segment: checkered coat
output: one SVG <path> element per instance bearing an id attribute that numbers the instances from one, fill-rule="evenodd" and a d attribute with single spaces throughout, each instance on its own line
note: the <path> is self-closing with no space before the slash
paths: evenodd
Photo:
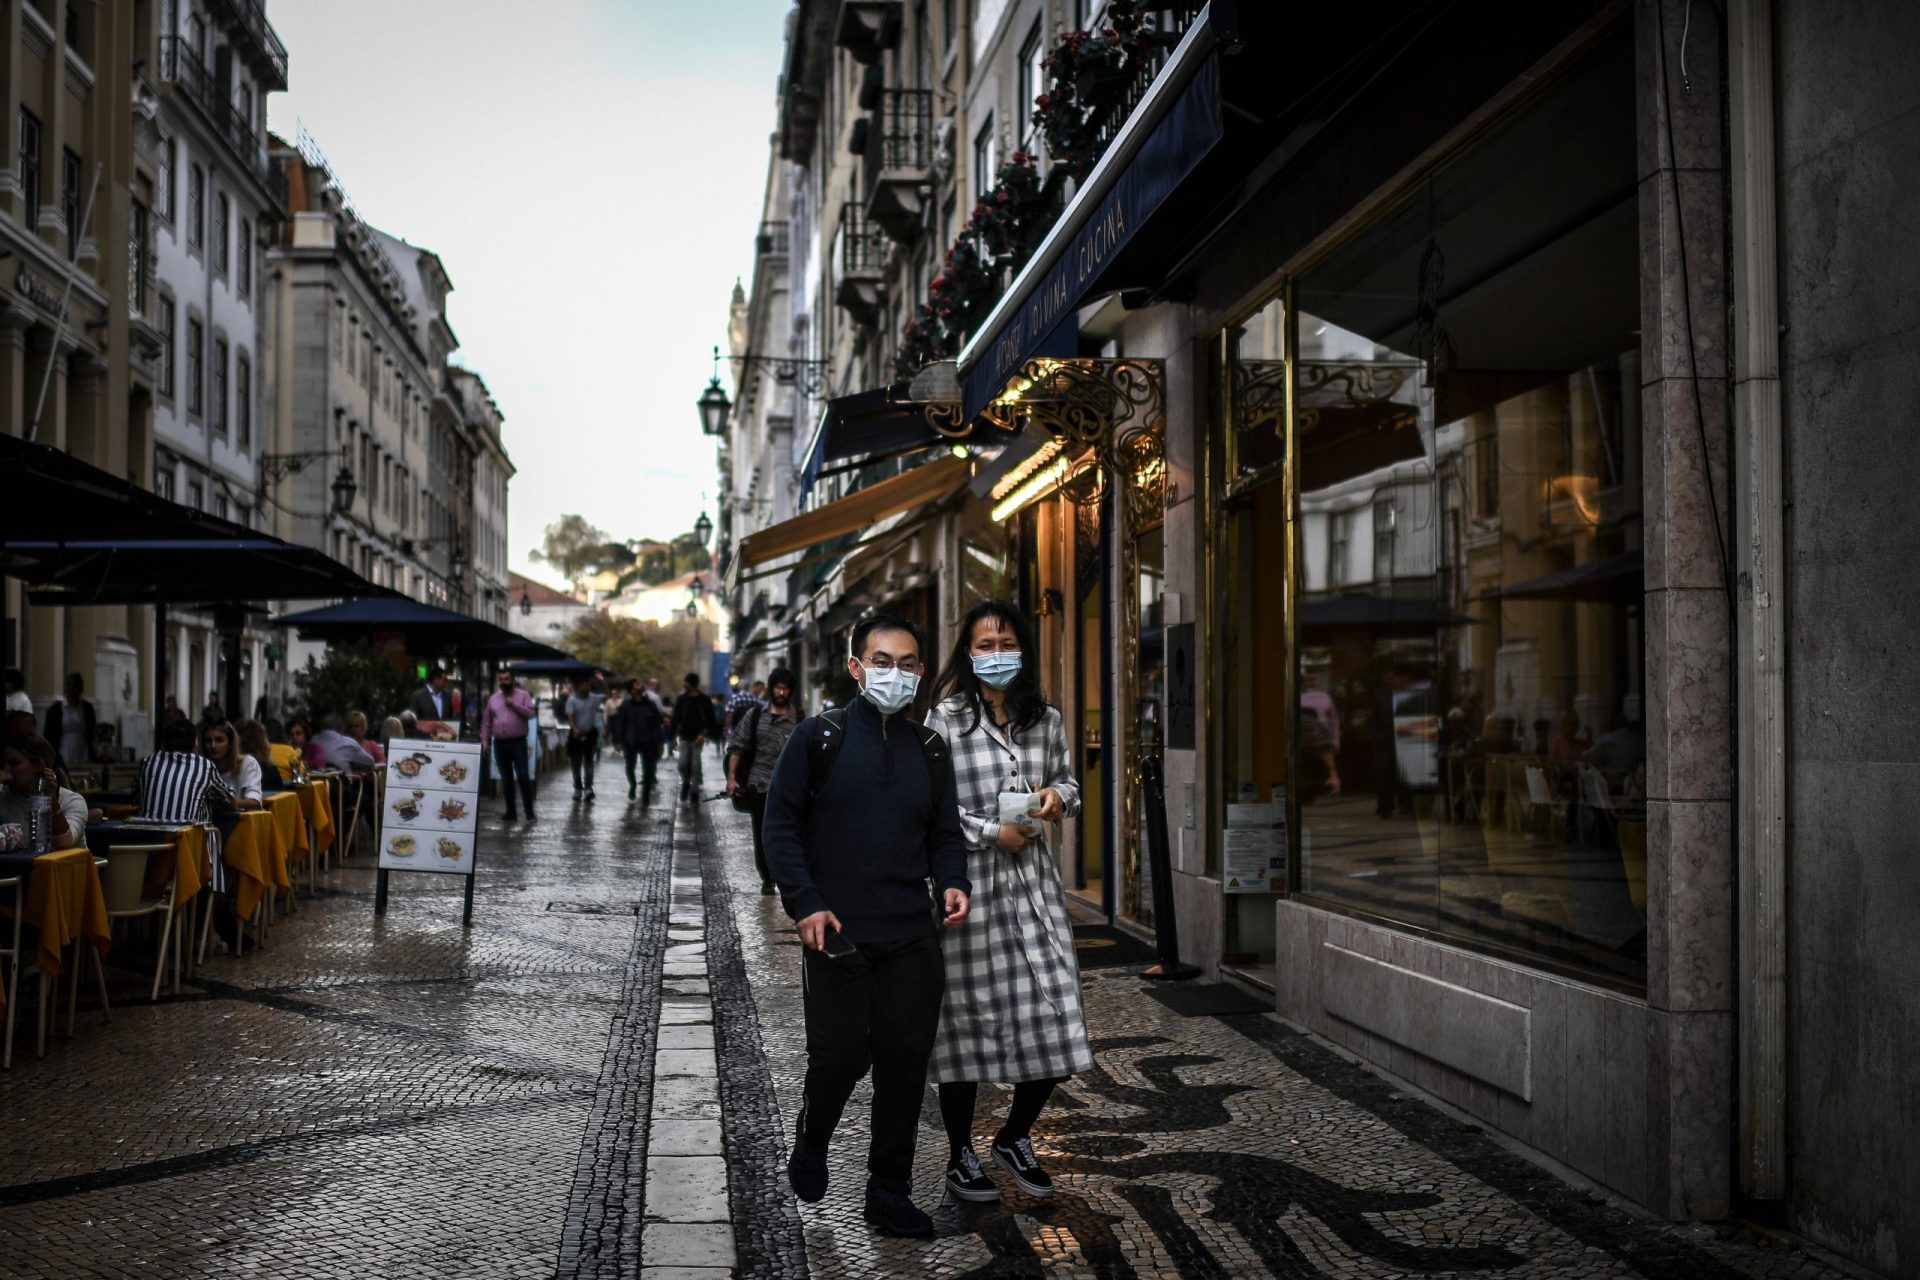
<path id="1" fill-rule="evenodd" d="M 1074 941 L 1056 863 L 1045 834 L 1014 856 L 996 847 L 999 792 L 1055 789 L 1070 816 L 1080 811 L 1080 790 L 1070 771 L 1071 759 L 1061 715 L 1050 707 L 1040 723 L 1009 738 L 983 714 L 976 729 L 968 702 L 956 695 L 931 711 L 925 724 L 945 736 L 951 750 L 973 894 L 968 920 L 943 938 L 947 987 L 931 1070 L 931 1080 L 1011 1083 L 1061 1078 L 1093 1068 Z"/>

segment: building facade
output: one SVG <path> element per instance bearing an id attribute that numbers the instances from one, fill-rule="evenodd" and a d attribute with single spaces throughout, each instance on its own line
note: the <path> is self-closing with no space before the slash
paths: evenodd
<path id="1" fill-rule="evenodd" d="M 796 6 L 767 206 L 818 218 L 837 201 L 893 232 L 928 214 L 864 293 L 820 221 L 792 218 L 785 271 L 766 253 L 734 314 L 735 352 L 785 340 L 828 362 L 831 392 L 785 450 L 765 391 L 742 386 L 724 457 L 741 667 L 798 651 L 816 681 L 844 654 L 844 627 L 872 608 L 905 609 L 945 642 L 978 594 L 1011 595 L 1036 616 L 1046 688 L 1074 726 L 1087 810 L 1055 845 L 1068 889 L 1124 928 L 1178 923 L 1184 958 L 1273 1002 L 1281 1015 L 1639 1203 L 1674 1218 L 1773 1217 L 1889 1275 L 1913 1270 L 1920 1175 L 1902 1073 L 1920 1032 L 1897 995 L 1920 970 L 1894 919 L 1907 859 L 1891 801 L 1916 759 L 1905 716 L 1873 690 L 1900 687 L 1907 537 L 1859 528 L 1860 512 L 1896 509 L 1910 466 L 1879 438 L 1913 380 L 1907 259 L 1891 240 L 1916 135 L 1896 63 L 1868 52 L 1914 44 L 1912 18 L 1862 6 L 1838 51 L 1811 5 L 1512 4 L 1471 25 L 1421 2 L 1350 11 L 1106 2 L 1087 14 L 1039 4 Z M 933 148 L 923 181 L 888 188 L 889 86 L 926 84 L 934 67 Z M 775 520 L 768 455 L 799 473 L 795 514 Z M 1163 777 L 1166 865 L 1154 866 L 1153 777 Z"/>
<path id="2" fill-rule="evenodd" d="M 479 378 L 449 363 L 459 342 L 446 317 L 452 282 L 438 256 L 367 224 L 313 140 L 303 134 L 292 147 L 277 140 L 274 155 L 288 178 L 290 216 L 267 254 L 271 363 L 267 388 L 269 445 L 261 475 L 279 536 L 326 551 L 373 583 L 457 613 L 499 612 L 505 607 L 504 532 L 510 462 L 498 435 L 502 417 Z"/>
<path id="3" fill-rule="evenodd" d="M 262 509 L 258 479 L 265 405 L 262 360 L 263 246 L 286 217 L 286 176 L 267 154 L 266 97 L 286 86 L 287 53 L 257 5 L 182 0 L 158 6 L 158 187 L 150 214 L 154 254 L 151 306 L 160 338 L 153 398 L 153 489 L 163 497 L 250 527 L 271 528 L 272 516 Z M 226 697 L 230 663 L 238 663 L 242 705 L 226 709 L 233 716 L 247 715 L 265 686 L 267 646 L 277 638 L 256 619 L 237 634 L 202 613 L 171 612 L 164 642 L 167 692 L 196 714 L 211 696 Z"/>
<path id="4" fill-rule="evenodd" d="M 155 380 L 161 340 L 153 286 L 155 201 L 159 186 L 160 19 L 154 4 L 58 5 L 46 0 L 8 0 L 0 9 L 0 96 L 5 96 L 4 149 L 0 156 L 0 419 L 8 433 L 54 446 L 110 473 L 144 485 L 151 482 Z M 58 696 L 67 673 L 81 673 L 102 722 L 115 726 L 118 746 L 144 746 L 152 697 L 152 613 L 144 606 L 34 608 L 18 581 L 7 580 L 0 620 L 0 651 L 7 665 L 22 667 L 37 708 Z"/>

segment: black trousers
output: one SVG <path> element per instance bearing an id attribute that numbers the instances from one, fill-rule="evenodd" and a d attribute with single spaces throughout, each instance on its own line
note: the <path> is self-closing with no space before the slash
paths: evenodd
<path id="1" fill-rule="evenodd" d="M 872 1069 L 873 1095 L 868 1169 L 870 1185 L 908 1191 L 928 1065 L 937 1030 L 945 983 L 944 965 L 937 938 L 931 934 L 907 941 L 858 947 L 854 953 L 837 960 L 807 948 L 802 959 L 808 1058 L 801 1123 L 809 1146 L 824 1149 L 857 1082 Z"/>
<path id="2" fill-rule="evenodd" d="M 510 815 L 516 813 L 515 794 L 516 781 L 528 815 L 534 812 L 534 786 L 530 771 L 528 741 L 523 738 L 495 738 L 492 743 L 496 772 L 501 785 L 507 811 Z"/>
<path id="3" fill-rule="evenodd" d="M 568 738 L 567 751 L 576 790 L 592 788 L 600 743 L 598 729 Z"/>
<path id="4" fill-rule="evenodd" d="M 656 785 L 657 777 L 657 765 L 661 751 L 660 743 L 638 746 L 627 746 L 622 748 L 626 777 L 631 795 L 637 786 L 644 789 L 644 793 L 650 797 Z M 641 764 L 641 776 L 636 784 L 635 761 Z"/>
<path id="5" fill-rule="evenodd" d="M 772 884 L 772 878 L 765 854 L 763 829 L 767 802 L 766 792 L 744 791 L 751 823 L 755 864 L 762 886 Z"/>

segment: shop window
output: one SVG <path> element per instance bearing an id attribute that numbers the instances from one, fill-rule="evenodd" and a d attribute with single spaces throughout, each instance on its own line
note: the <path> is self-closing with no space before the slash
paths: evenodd
<path id="1" fill-rule="evenodd" d="M 1294 279 L 1292 290 L 1298 551 L 1295 651 L 1299 889 L 1316 900 L 1629 987 L 1646 980 L 1646 843 L 1638 259 L 1632 59 L 1623 38 L 1587 59 L 1494 132 L 1435 168 L 1410 193 Z"/>
<path id="2" fill-rule="evenodd" d="M 35 115 L 23 107 L 19 112 L 19 136 L 18 171 L 22 192 L 21 203 L 24 220 L 28 230 L 38 227 L 39 208 L 41 193 L 41 123 Z"/>

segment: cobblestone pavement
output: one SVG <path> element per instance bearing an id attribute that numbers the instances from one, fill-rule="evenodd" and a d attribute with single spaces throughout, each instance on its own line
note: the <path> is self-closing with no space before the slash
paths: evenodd
<path id="1" fill-rule="evenodd" d="M 254 955 L 212 958 L 190 991 L 149 1004 L 133 969 L 115 970 L 113 1021 L 82 1001 L 79 1032 L 34 1061 L 29 1031 L 0 1091 L 0 1277 L 385 1277 L 1056 1276 L 1141 1277 L 1478 1275 L 1596 1277 L 1840 1276 L 1790 1243 L 1730 1228 L 1677 1227 L 1630 1214 L 1572 1185 L 1263 1014 L 1182 1017 L 1151 997 L 1127 969 L 1082 953 L 1098 1069 L 1064 1086 L 1035 1136 L 1060 1185 L 1050 1202 L 1009 1192 L 1000 1206 L 938 1209 L 934 1241 L 880 1241 L 861 1222 L 867 1091 L 857 1093 L 831 1154 L 832 1188 L 819 1206 L 798 1206 L 783 1179 L 803 1064 L 798 941 L 753 874 L 745 819 L 724 805 L 631 807 L 611 785 L 595 805 L 573 805 L 563 784 L 547 788 L 539 824 L 486 828 L 473 929 L 461 929 L 458 879 L 396 875 L 389 915 L 376 921 L 367 859 L 335 873 Z M 915 1184 L 923 1206 L 936 1204 L 945 1148 L 930 1093 Z M 982 1091 L 981 1137 L 996 1123 L 1006 1097 Z"/>

